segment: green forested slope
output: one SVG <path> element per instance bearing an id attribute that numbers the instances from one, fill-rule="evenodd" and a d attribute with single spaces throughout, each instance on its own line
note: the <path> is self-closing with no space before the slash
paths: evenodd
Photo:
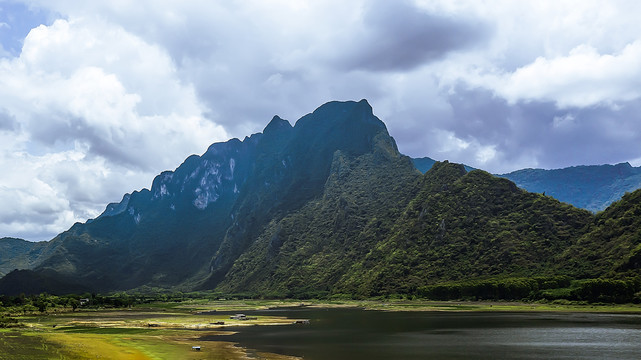
<path id="1" fill-rule="evenodd" d="M 325 293 L 333 291 L 336 283 L 355 261 L 363 259 L 373 246 L 384 239 L 414 190 L 414 184 L 420 175 L 413 167 L 409 158 L 401 155 L 388 135 L 380 134 L 375 139 L 374 152 L 354 157 L 339 151 L 334 154 L 329 177 L 326 182 L 322 196 L 313 200 L 299 211 L 290 214 L 281 220 L 272 222 L 245 254 L 238 259 L 218 289 L 231 292 L 254 292 L 284 296 L 299 296 L 305 293 Z"/>
<path id="2" fill-rule="evenodd" d="M 584 234 L 578 239 L 577 243 L 564 252 L 562 264 L 566 266 L 564 270 L 577 277 L 597 277 L 605 275 L 614 276 L 625 274 L 638 274 L 641 267 L 641 189 L 625 194 L 622 199 L 614 203 L 604 211 L 596 215 Z"/>
<path id="3" fill-rule="evenodd" d="M 413 292 L 420 286 L 451 280 L 459 280 L 491 276 L 529 276 L 548 273 L 555 256 L 569 246 L 577 234 L 591 219 L 590 213 L 561 203 L 554 199 L 519 189 L 512 183 L 478 170 L 466 174 L 463 165 L 444 163 L 437 164 L 421 178 L 419 193 L 411 201 L 395 225 L 389 237 L 372 249 L 362 263 L 355 264 L 342 282 L 346 292 L 354 292 L 366 295 Z"/>
<path id="4" fill-rule="evenodd" d="M 406 176 L 398 179 L 395 186 L 390 186 L 386 178 L 392 173 L 403 173 L 398 167 L 402 162 L 373 165 L 369 155 L 351 161 L 337 154 L 332 168 L 342 168 L 345 174 L 340 180 L 336 170 L 330 178 L 323 197 L 279 222 L 275 222 L 234 265 L 220 289 L 224 291 L 272 292 L 291 295 L 307 291 L 321 291 L 369 296 L 399 293 L 414 293 L 419 287 L 444 281 L 469 279 L 493 276 L 530 276 L 552 274 L 557 255 L 568 248 L 593 217 L 589 212 L 571 207 L 552 198 L 518 189 L 513 183 L 481 171 L 466 172 L 464 167 L 458 164 L 438 163 L 422 177 Z"/>
<path id="5" fill-rule="evenodd" d="M 239 197 L 232 211 L 234 221 L 227 231 L 220 247 L 210 263 L 211 275 L 199 286 L 204 289 L 216 287 L 221 281 L 225 281 L 234 262 L 273 224 L 305 207 L 311 206 L 322 196 L 331 173 L 336 154 L 342 154 L 347 159 L 353 159 L 368 154 L 372 154 L 381 142 L 392 148 L 396 155 L 400 156 L 383 122 L 374 115 L 371 107 L 365 100 L 358 102 L 330 102 L 298 120 L 289 135 L 261 152 L 264 141 L 259 144 L 259 156 L 255 163 L 253 173 L 240 191 Z M 407 160 L 408 165 L 402 170 L 406 174 L 418 175 L 416 171 Z M 394 182 L 394 178 L 388 177 L 385 181 Z M 404 176 L 403 173 L 395 173 L 396 176 Z"/>

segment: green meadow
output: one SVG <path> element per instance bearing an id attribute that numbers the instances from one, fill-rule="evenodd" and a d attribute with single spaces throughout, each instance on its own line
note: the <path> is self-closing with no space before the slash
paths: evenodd
<path id="1" fill-rule="evenodd" d="M 134 307 L 126 310 L 118 309 L 93 309 L 50 313 L 14 314 L 8 318 L 16 321 L 11 323 L 8 328 L 0 329 L 0 359 L 176 359 L 245 359 L 249 358 L 272 359 L 292 359 L 278 354 L 250 353 L 233 343 L 225 341 L 225 335 L 232 334 L 226 328 L 232 326 L 271 326 L 291 324 L 294 320 L 281 317 L 269 317 L 263 316 L 250 320 L 231 320 L 228 315 L 219 314 L 207 315 L 200 311 L 228 310 L 237 311 L 260 308 L 260 305 L 201 304 L 194 302 L 186 304 L 154 304 L 148 307 Z M 200 341 L 201 337 L 213 335 L 220 336 L 220 341 Z M 192 346 L 200 346 L 200 351 L 193 350 Z"/>

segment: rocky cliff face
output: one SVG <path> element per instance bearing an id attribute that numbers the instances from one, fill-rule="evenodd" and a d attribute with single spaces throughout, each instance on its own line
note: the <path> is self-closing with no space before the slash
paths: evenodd
<path id="1" fill-rule="evenodd" d="M 201 285 L 205 288 L 212 288 L 223 280 L 234 262 L 251 246 L 269 224 L 279 220 L 322 195 L 324 187 L 328 179 L 335 154 L 340 153 L 351 158 L 373 152 L 379 136 L 393 143 L 383 123 L 373 115 L 371 106 L 364 100 L 357 102 L 333 102 L 326 104 L 299 120 L 293 129 L 280 125 L 268 126 L 264 134 L 265 138 L 258 146 L 258 159 L 253 172 L 233 210 L 234 222 L 228 229 L 221 245 L 212 260 L 210 266 L 211 273 L 206 282 Z M 279 120 L 274 119 L 270 125 Z M 409 167 L 407 171 L 414 172 Z"/>
<path id="2" fill-rule="evenodd" d="M 349 157 L 372 152 L 376 136 L 381 135 L 390 139 L 383 123 L 373 115 L 370 105 L 364 100 L 360 102 L 331 102 L 300 119 L 294 127 L 276 115 L 261 133 L 247 137 L 242 141 L 236 139 L 214 144 L 201 156 L 192 155 L 173 171 L 165 171 L 154 179 L 151 188 L 124 195 L 121 202 L 110 204 L 100 216 L 84 224 L 77 224 L 48 243 L 38 258 L 34 269 L 76 279 L 84 286 L 91 286 L 99 290 L 127 289 L 142 286 L 189 286 L 213 287 L 221 281 L 231 266 L 270 222 L 296 210 L 320 195 L 329 175 L 334 155 L 338 150 Z"/>

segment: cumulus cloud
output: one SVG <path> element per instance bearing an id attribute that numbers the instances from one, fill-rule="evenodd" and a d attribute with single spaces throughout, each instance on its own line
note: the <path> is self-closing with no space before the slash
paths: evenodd
<path id="1" fill-rule="evenodd" d="M 222 127 L 205 118 L 206 107 L 198 99 L 192 86 L 183 84 L 176 74 L 176 68 L 165 51 L 138 38 L 116 25 L 78 18 L 67 20 L 59 19 L 49 26 L 42 25 L 32 30 L 25 39 L 20 57 L 0 60 L 0 130 L 17 132 L 19 136 L 12 146 L 3 148 L 2 169 L 11 169 L 14 179 L 3 178 L 0 196 L 8 204 L 20 203 L 0 215 L 6 234 L 29 235 L 38 240 L 49 238 L 73 223 L 95 217 L 106 203 L 117 200 L 126 192 L 149 185 L 154 175 L 160 171 L 174 168 L 189 154 L 202 152 L 211 142 L 225 140 L 228 136 Z M 42 223 L 37 229 L 25 224 Z M 39 198 L 43 205 L 36 205 Z"/>
<path id="2" fill-rule="evenodd" d="M 508 74 L 483 76 L 476 79 L 478 85 L 494 89 L 499 95 L 513 103 L 520 101 L 554 101 L 560 108 L 575 107 L 586 107 L 601 104 L 615 105 L 619 103 L 639 99 L 641 94 L 641 41 L 635 41 L 622 49 L 618 54 L 599 54 L 595 48 L 585 45 L 581 45 L 571 50 L 568 55 L 551 59 L 539 57 L 533 62 Z"/>
<path id="3" fill-rule="evenodd" d="M 21 50 L 23 41 L 25 37 L 31 29 L 41 24 L 49 24 L 54 15 L 45 9 L 33 7 L 29 4 L 23 4 L 19 2 L 11 1 L 0 1 L 0 57 L 9 57 L 19 55 Z"/>
<path id="4" fill-rule="evenodd" d="M 160 138 L 173 130 L 186 137 L 164 138 L 169 141 L 182 141 L 187 148 L 192 141 L 204 146 L 214 138 L 220 139 L 226 136 L 222 128 L 202 117 L 203 107 L 195 95 L 193 87 L 184 85 L 175 75 L 175 67 L 166 54 L 159 48 L 149 45 L 118 27 L 79 19 L 70 21 L 58 20 L 51 26 L 39 26 L 26 37 L 21 57 L 0 63 L 2 96 L 6 108 L 12 110 L 39 142 L 51 144 L 80 140 L 88 143 L 90 151 L 96 155 L 108 157 L 126 151 L 127 156 L 144 158 L 129 161 L 121 155 L 117 158 L 143 167 L 150 150 L 150 135 Z"/>

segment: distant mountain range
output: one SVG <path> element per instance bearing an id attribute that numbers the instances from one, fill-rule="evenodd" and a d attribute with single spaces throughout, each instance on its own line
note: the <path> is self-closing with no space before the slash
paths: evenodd
<path id="1" fill-rule="evenodd" d="M 0 277 L 2 277 L 14 269 L 29 269 L 35 265 L 35 261 L 40 254 L 40 251 L 46 243 L 42 242 L 32 242 L 21 239 L 11 238 L 0 238 Z"/>
<path id="2" fill-rule="evenodd" d="M 511 180 L 518 186 L 528 191 L 545 194 L 566 203 L 594 212 L 605 210 L 610 204 L 622 198 L 624 194 L 641 188 L 641 167 L 633 167 L 628 162 L 614 165 L 577 166 L 551 170 L 537 169 L 524 169 L 504 174 L 495 175 Z M 424 173 L 428 171 L 436 161 L 428 157 L 412 159 L 417 169 Z M 466 166 L 466 170 L 470 171 L 474 168 Z"/>
<path id="3" fill-rule="evenodd" d="M 449 162 L 433 162 L 424 175 L 417 169 L 428 160 L 412 159 L 400 153 L 382 121 L 373 115 L 371 106 L 364 100 L 357 102 L 330 102 L 298 120 L 294 126 L 276 115 L 260 134 L 211 145 L 202 156 L 189 156 L 177 169 L 159 174 L 150 188 L 124 195 L 119 203 L 110 204 L 97 219 L 77 224 L 48 242 L 30 243 L 15 239 L 0 239 L 0 271 L 7 274 L 0 281 L 0 293 L 104 291 L 153 288 L 184 290 L 202 289 L 267 296 L 307 297 L 316 294 L 342 294 L 372 296 L 398 293 L 411 294 L 430 284 L 467 279 L 512 276 L 565 275 L 577 278 L 610 274 L 637 274 L 641 266 L 639 245 L 640 191 L 633 192 L 598 215 L 560 202 L 550 196 L 524 191 L 509 180 Z M 605 243 L 609 251 L 597 250 Z"/>
<path id="4" fill-rule="evenodd" d="M 521 187 L 531 192 L 544 193 L 566 203 L 595 212 L 604 210 L 612 203 L 622 198 L 625 193 L 634 191 L 641 188 L 641 167 L 633 167 L 627 162 L 614 165 L 579 166 L 553 170 L 533 169 L 524 169 L 505 174 L 497 175 L 511 180 Z"/>

